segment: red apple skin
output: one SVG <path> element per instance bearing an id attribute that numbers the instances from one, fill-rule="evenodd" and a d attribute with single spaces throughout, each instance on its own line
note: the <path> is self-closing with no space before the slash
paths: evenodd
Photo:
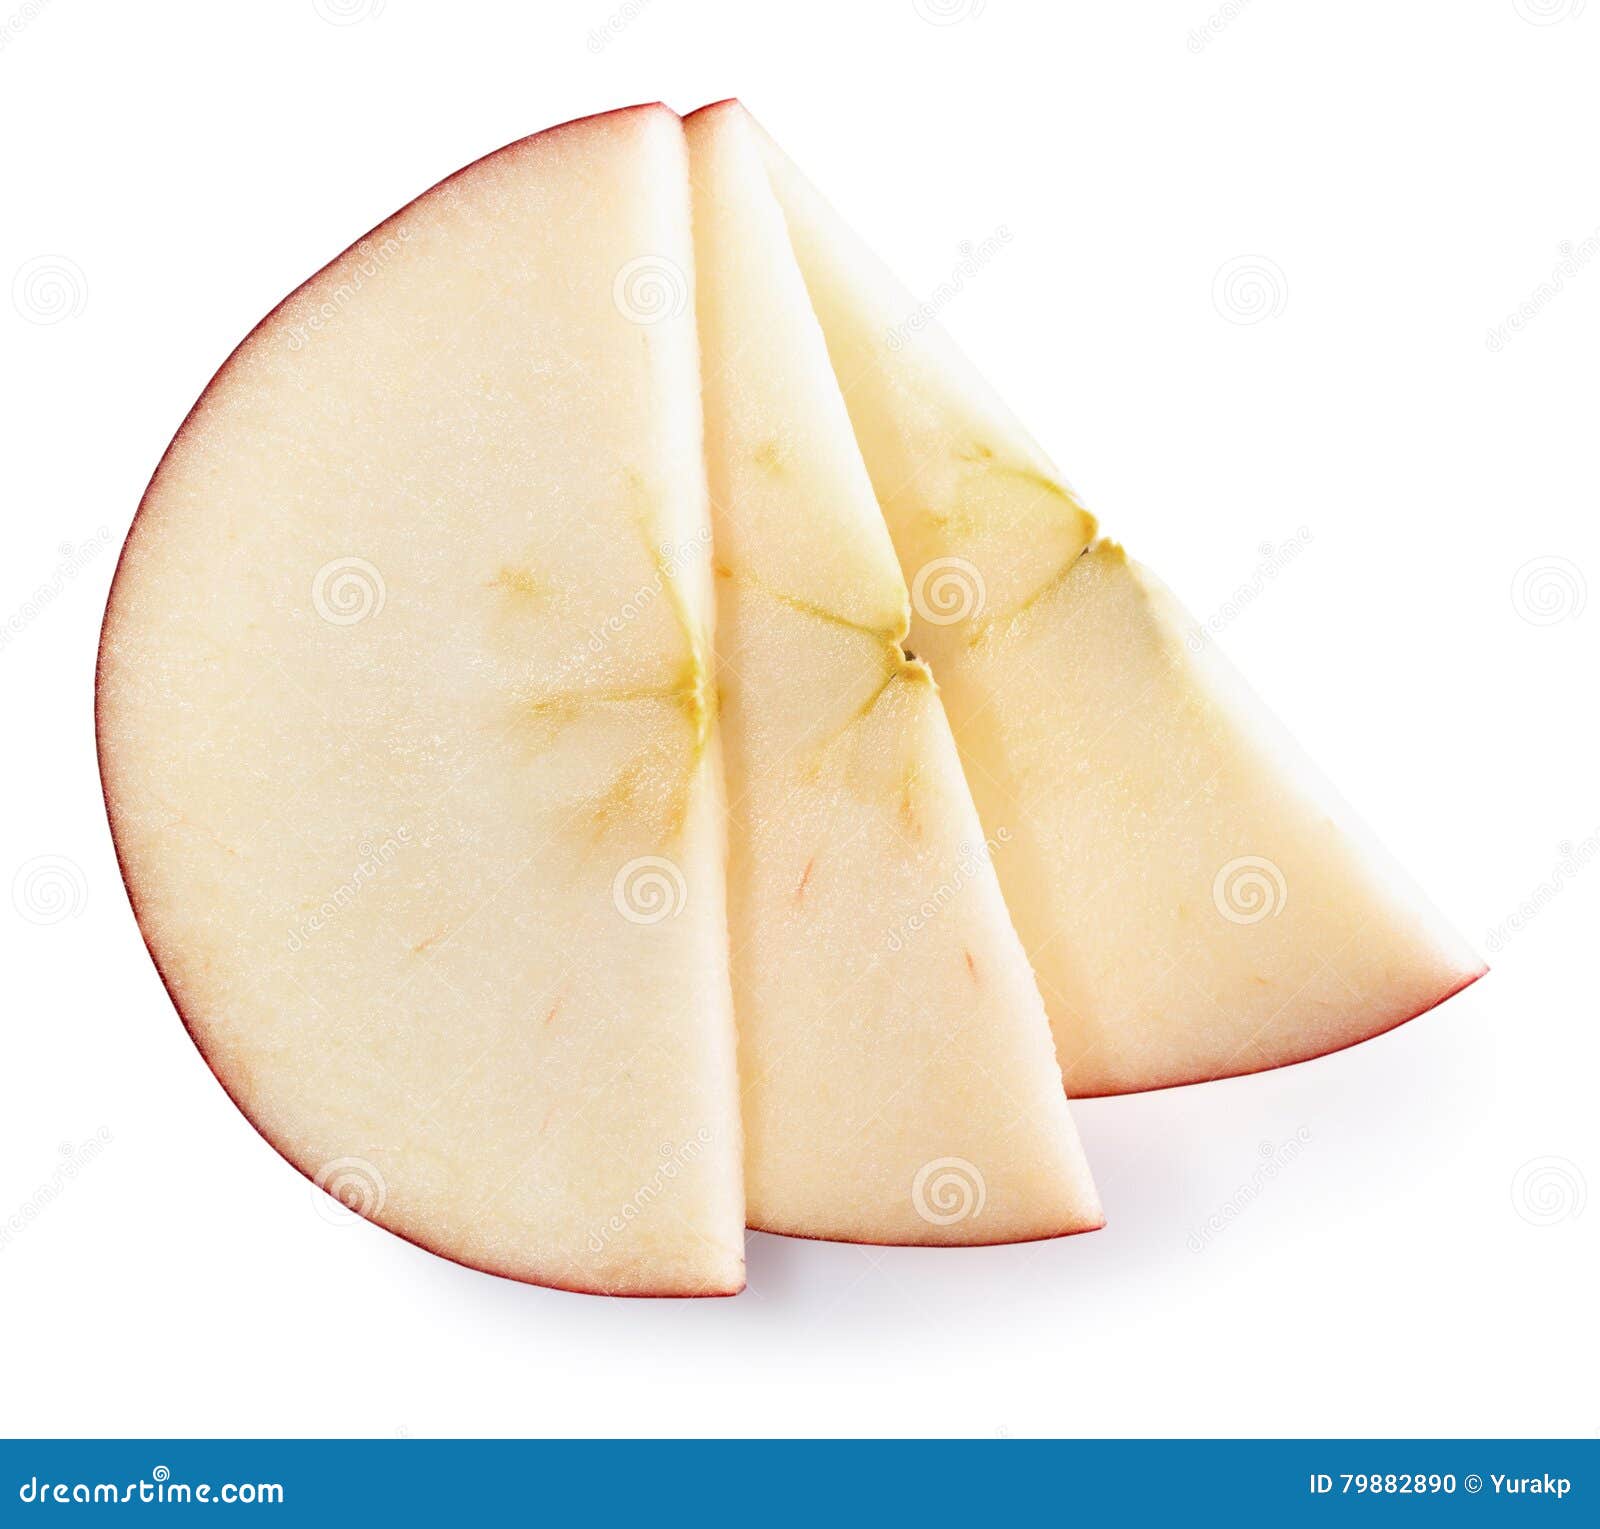
<path id="1" fill-rule="evenodd" d="M 749 1230 L 792 1239 L 870 1247 L 931 1249 L 946 1253 L 976 1249 L 1060 1241 L 1071 1237 L 1102 1230 L 1107 1223 L 1103 1217 L 1092 1226 L 1078 1227 L 1034 1237 L 1002 1238 L 991 1241 L 954 1244 L 942 1244 L 887 1242 L 879 1240 L 792 1232 L 750 1224 Z"/>
<path id="2" fill-rule="evenodd" d="M 101 789 L 116 859 L 143 942 L 177 1015 L 219 1086 L 240 1114 L 288 1165 L 314 1185 L 315 1179 L 256 1123 L 213 1066 L 147 936 L 135 879 L 131 876 L 119 843 L 117 811 L 106 783 L 106 765 L 101 713 L 103 662 L 117 598 L 118 579 L 129 543 L 171 452 L 184 435 L 197 410 L 228 373 L 237 355 L 257 332 L 269 326 L 291 297 L 347 253 L 342 251 L 283 297 L 237 344 L 215 372 L 162 455 L 144 491 L 114 571 L 102 626 L 96 665 L 94 711 Z M 450 1262 L 500 1278 L 561 1292 L 588 1295 L 619 1294 L 635 1298 L 690 1299 L 738 1295 L 745 1285 L 687 1294 L 675 1291 L 633 1291 L 613 1293 L 533 1279 L 513 1271 L 484 1264 L 470 1264 L 414 1234 L 374 1221 L 399 1239 Z M 544 133 L 521 138 L 462 167 L 418 195 L 350 246 L 373 237 L 406 214 L 417 201 L 493 156 L 514 151 Z M 550 133 L 583 122 L 640 111 L 671 110 L 658 101 L 593 114 L 544 130 Z"/>
<path id="3" fill-rule="evenodd" d="M 1074 1100 L 1116 1097 L 1190 1086 L 1232 1078 L 1253 1076 L 1291 1066 L 1297 1066 L 1345 1051 L 1389 1033 L 1437 1008 L 1485 976 L 1490 968 L 1485 964 L 1418 1009 L 1381 1024 L 1376 1028 L 1341 1045 L 1282 1062 L 1205 1074 L 1140 1088 L 1112 1089 L 1099 1092 L 1068 1092 Z"/>

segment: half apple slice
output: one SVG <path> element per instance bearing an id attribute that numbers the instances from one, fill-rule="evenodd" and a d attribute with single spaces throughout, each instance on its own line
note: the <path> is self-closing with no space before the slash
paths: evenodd
<path id="1" fill-rule="evenodd" d="M 803 1235 L 885 1243 L 991 1243 L 1055 1236 L 1101 1225 L 1100 1207 L 1064 1100 L 1042 1003 L 1004 905 L 929 669 L 904 650 L 909 600 L 746 114 L 734 102 L 689 117 L 710 484 L 719 582 L 718 660 L 731 807 L 730 914 L 752 1226 Z"/>
<path id="2" fill-rule="evenodd" d="M 226 363 L 164 457 L 126 546 L 105 622 L 97 695 L 102 774 L 118 849 L 146 940 L 201 1050 L 228 1092 L 291 1163 L 392 1230 L 463 1263 L 542 1284 L 621 1294 L 729 1294 L 743 1285 L 741 1146 L 724 909 L 724 825 L 709 669 L 712 587 L 703 471 L 685 142 L 677 116 L 655 106 L 584 120 L 508 147 L 443 182 L 352 248 L 275 310 Z"/>
<path id="3" fill-rule="evenodd" d="M 937 677 L 986 831 L 997 840 L 1000 881 L 1044 993 L 1068 1090 L 1076 1097 L 1198 1081 L 1290 1063 L 1367 1039 L 1431 1007 L 1480 976 L 1484 966 L 1379 849 L 1167 592 L 1112 545 L 1089 549 L 1096 528 L 1042 452 L 945 336 L 764 134 L 765 159 L 914 602 L 910 641 Z"/>

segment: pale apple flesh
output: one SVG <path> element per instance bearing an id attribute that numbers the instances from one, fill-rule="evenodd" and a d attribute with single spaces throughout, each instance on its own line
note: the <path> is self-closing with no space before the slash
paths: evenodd
<path id="1" fill-rule="evenodd" d="M 1057 1039 L 1069 1085 L 1080 1095 L 1115 1093 L 1258 1071 L 1348 1047 L 1426 1010 L 1480 974 L 1483 968 L 1380 848 L 1169 592 L 1112 543 L 1099 541 L 1036 606 L 979 639 L 965 672 L 972 690 L 997 697 L 983 728 L 974 730 L 971 775 L 986 782 L 985 810 L 1031 826 L 1003 848 L 1003 874 L 1038 890 L 1032 908 L 1018 913 L 1064 1017 Z M 1015 667 L 1064 679 L 1025 708 L 1002 678 Z M 1054 779 L 1060 757 L 1094 761 L 1069 780 Z M 1001 780 L 1040 789 L 1039 797 L 1002 794 Z"/>
<path id="2" fill-rule="evenodd" d="M 746 115 L 735 102 L 688 117 L 710 488 L 719 586 L 717 653 L 730 804 L 730 917 L 751 1226 L 801 1235 L 883 1243 L 988 1243 L 1056 1236 L 1101 1225 L 1101 1210 L 1061 1091 L 1042 1003 L 1002 900 L 929 671 L 904 651 L 909 599 Z"/>
<path id="3" fill-rule="evenodd" d="M 730 1294 L 743 1285 L 742 1149 L 724 905 L 724 822 L 710 670 L 712 591 L 700 424 L 686 157 L 679 119 L 657 106 L 569 124 L 483 159 L 414 202 L 293 295 L 233 355 L 185 424 L 153 480 L 124 553 L 106 618 L 97 694 L 102 773 L 119 853 L 147 942 L 208 1063 L 263 1135 L 303 1172 L 382 1225 L 463 1263 L 540 1284 L 615 1294 Z"/>
<path id="4" fill-rule="evenodd" d="M 1163 588 L 1108 543 L 1089 549 L 1096 527 L 1039 449 L 936 325 L 919 323 L 916 304 L 764 134 L 763 154 L 914 603 L 910 642 L 936 675 L 986 831 L 1010 830 L 994 857 L 1003 890 L 1046 999 L 1067 1091 L 1077 1097 L 1200 1081 L 1304 1060 L 1374 1036 L 1432 1007 L 1482 974 L 1482 963 L 1395 867 Z"/>
<path id="5" fill-rule="evenodd" d="M 1474 979 L 1482 965 L 1384 857 L 1160 584 L 1111 545 L 1002 404 L 737 106 L 722 102 L 682 124 L 662 106 L 609 113 L 514 144 L 441 183 L 296 291 L 229 358 L 163 458 L 128 540 L 107 611 L 97 684 L 97 735 L 115 842 L 146 942 L 212 1070 L 269 1142 L 316 1183 L 381 1225 L 461 1263 L 548 1286 L 629 1295 L 727 1295 L 742 1287 L 745 1220 L 774 1231 L 869 1242 L 971 1244 L 1062 1235 L 1102 1220 L 1063 1093 L 1113 1093 L 1248 1072 L 1340 1048 L 1392 1027 Z"/>

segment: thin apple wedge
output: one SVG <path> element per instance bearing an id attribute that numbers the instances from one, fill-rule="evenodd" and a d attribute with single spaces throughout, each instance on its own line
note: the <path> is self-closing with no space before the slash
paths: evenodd
<path id="1" fill-rule="evenodd" d="M 712 584 L 703 471 L 685 141 L 676 115 L 647 106 L 567 125 L 505 148 L 443 182 L 348 251 L 279 306 L 231 357 L 185 423 L 153 479 L 122 557 L 105 623 L 97 695 L 103 781 L 119 854 L 145 937 L 179 1009 L 216 1076 L 266 1138 L 307 1175 L 385 1227 L 463 1263 L 540 1284 L 615 1294 L 730 1294 L 743 1286 L 742 1157 L 724 906 L 724 829 L 710 667 Z"/>
<path id="2" fill-rule="evenodd" d="M 1015 664 L 1038 676 L 1064 676 L 1048 700 L 1048 725 L 971 728 L 972 775 L 989 780 L 988 811 L 1034 824 L 1005 846 L 1017 853 L 1006 873 L 1052 909 L 1071 911 L 1036 948 L 1036 960 L 1055 982 L 1058 1043 L 1070 1082 L 1081 1095 L 1115 1093 L 1254 1072 L 1342 1049 L 1413 1018 L 1471 982 L 1484 968 L 1393 862 L 1171 593 L 1112 542 L 1098 541 L 1044 597 L 998 626 L 984 629 L 967 661 L 972 685 L 992 694 Z M 1034 782 L 1057 778 L 1045 801 L 1002 797 L 998 781 Z M 1063 759 L 1091 761 L 1068 781 L 1059 779 Z M 1070 957 L 1056 960 L 1052 940 L 1070 944 Z"/>
<path id="3" fill-rule="evenodd" d="M 1350 1045 L 1427 1010 L 1482 974 L 1483 965 L 1385 856 L 1170 596 L 1111 545 L 1090 548 L 1096 527 L 1044 455 L 980 377 L 765 134 L 763 154 L 914 603 L 910 640 L 937 678 L 986 831 L 1007 834 L 995 857 L 1002 887 L 1045 996 L 1068 1091 L 1073 1097 L 1162 1087 L 1280 1066 Z"/>
<path id="4" fill-rule="evenodd" d="M 710 482 L 719 590 L 717 652 L 730 803 L 730 914 L 751 1226 L 801 1235 L 883 1243 L 993 1243 L 1055 1236 L 1100 1226 L 1103 1217 L 1064 1101 L 1043 1006 L 995 881 L 981 830 L 928 669 L 904 650 L 910 602 L 745 112 L 728 102 L 688 118 Z"/>

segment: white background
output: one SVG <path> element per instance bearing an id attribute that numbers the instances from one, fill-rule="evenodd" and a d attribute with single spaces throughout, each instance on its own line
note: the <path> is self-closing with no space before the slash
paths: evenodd
<path id="1" fill-rule="evenodd" d="M 1600 7 L 1561 0 L 1314 5 L 943 0 L 511 3 L 27 0 L 0 45 L 0 355 L 3 359 L 0 936 L 4 949 L 0 1218 L 34 1210 L 0 1245 L 0 1432 L 93 1434 L 1516 1434 L 1600 1432 L 1593 1383 L 1600 1148 L 1594 951 L 1600 907 L 1600 458 L 1600 209 Z M 751 1237 L 748 1294 L 719 1302 L 615 1302 L 530 1289 L 445 1264 L 367 1224 L 334 1225 L 214 1084 L 161 991 L 121 890 L 97 788 L 90 692 L 98 622 L 120 540 L 162 447 L 226 351 L 287 290 L 420 189 L 503 142 L 582 113 L 658 96 L 681 109 L 738 93 L 919 294 L 950 278 L 966 241 L 1013 237 L 941 314 L 1102 519 L 1205 617 L 1255 580 L 1260 596 L 1228 618 L 1224 646 L 1495 968 L 1485 982 L 1410 1027 L 1345 1054 L 1264 1076 L 1076 1107 L 1111 1221 L 1099 1234 L 1010 1250 L 877 1250 Z M 1260 580 L 1261 552 L 1308 529 L 1312 540 L 1278 578 Z M 1488 937 L 1546 882 L 1555 894 L 1495 951 Z M 1305 1150 L 1268 1182 L 1257 1164 L 1301 1131 Z M 1492 346 L 1489 332 L 1527 302 L 1532 318 Z M 50 905 L 36 859 L 64 878 Z"/>

